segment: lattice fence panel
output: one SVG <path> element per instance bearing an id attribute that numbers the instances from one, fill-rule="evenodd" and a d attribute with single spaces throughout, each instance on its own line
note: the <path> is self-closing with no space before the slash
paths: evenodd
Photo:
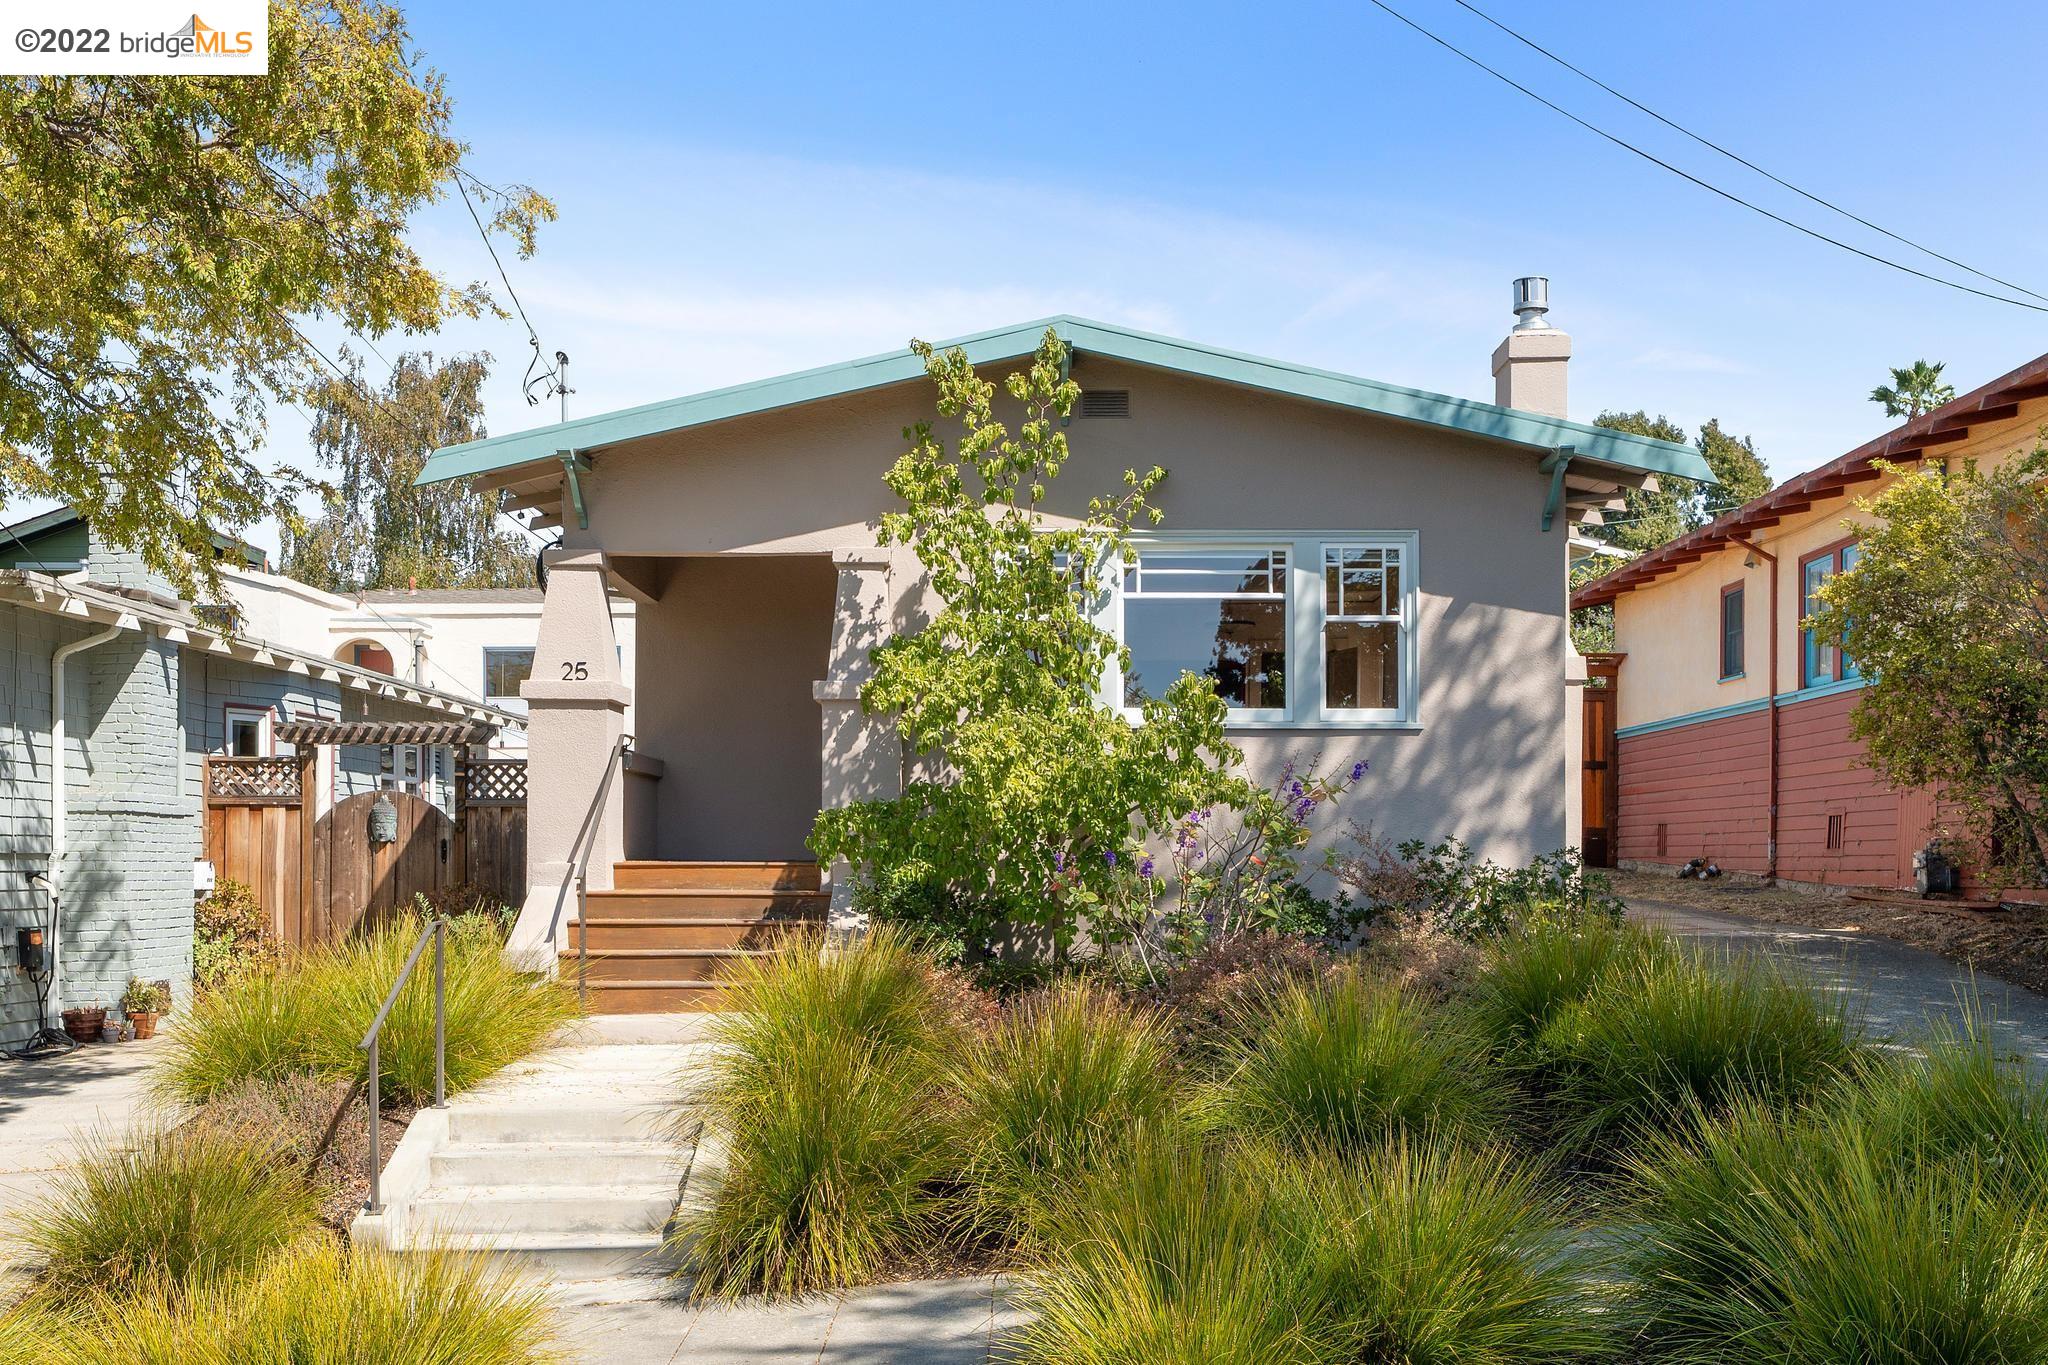
<path id="1" fill-rule="evenodd" d="M 218 801 L 298 801 L 301 797 L 299 761 L 293 757 L 277 758 L 213 757 L 208 760 L 206 767 L 208 799 Z"/>
<path id="2" fill-rule="evenodd" d="M 476 762 L 468 765 L 465 804 L 469 806 L 505 806 L 526 804 L 528 792 L 526 762 L 518 759 L 499 759 Z"/>

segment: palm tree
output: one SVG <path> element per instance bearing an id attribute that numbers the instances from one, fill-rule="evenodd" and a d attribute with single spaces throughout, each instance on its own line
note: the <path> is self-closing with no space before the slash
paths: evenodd
<path id="1" fill-rule="evenodd" d="M 1916 360 L 1911 366 L 1891 369 L 1892 385 L 1875 387 L 1870 395 L 1871 401 L 1881 404 L 1889 417 L 1910 419 L 1953 400 L 1955 393 L 1953 386 L 1940 383 L 1944 363 Z"/>

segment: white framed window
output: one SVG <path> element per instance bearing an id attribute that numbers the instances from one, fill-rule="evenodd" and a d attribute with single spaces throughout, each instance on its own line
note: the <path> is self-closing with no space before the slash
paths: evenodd
<path id="1" fill-rule="evenodd" d="M 1414 728 L 1419 722 L 1418 535 L 1411 531 L 1213 533 L 1199 536 L 1135 535 L 1129 559 L 1108 571 L 1111 600 L 1101 619 L 1131 652 L 1130 671 L 1106 679 L 1106 698 L 1135 720 L 1142 700 L 1159 694 L 1185 671 L 1209 677 L 1230 709 L 1229 725 L 1250 728 Z"/>
<path id="2" fill-rule="evenodd" d="M 386 745 L 381 748 L 378 787 L 417 793 L 420 787 L 423 769 L 421 745 Z"/>
<path id="3" fill-rule="evenodd" d="M 272 731 L 272 711 L 266 707 L 234 705 L 226 705 L 222 753 L 231 757 L 273 757 L 275 753 Z"/>
<path id="4" fill-rule="evenodd" d="M 1322 620 L 1319 636 L 1321 688 L 1320 719 L 1334 723 L 1353 721 L 1401 721 L 1407 714 L 1408 649 L 1412 640 L 1406 594 L 1405 547 L 1396 543 L 1363 539 L 1356 541 L 1326 542 L 1321 546 Z"/>
<path id="5" fill-rule="evenodd" d="M 502 709 L 523 713 L 527 704 L 520 693 L 520 686 L 531 676 L 535 655 L 534 647 L 484 647 L 483 653 L 484 696 L 487 702 Z"/>
<path id="6" fill-rule="evenodd" d="M 1145 700 L 1158 697 L 1186 671 L 1209 677 L 1237 720 L 1287 720 L 1293 669 L 1291 582 L 1292 547 L 1280 543 L 1238 546 L 1159 541 L 1135 547 L 1132 557 L 1122 566 L 1120 635 L 1132 658 L 1120 682 L 1122 706 L 1133 711 Z"/>

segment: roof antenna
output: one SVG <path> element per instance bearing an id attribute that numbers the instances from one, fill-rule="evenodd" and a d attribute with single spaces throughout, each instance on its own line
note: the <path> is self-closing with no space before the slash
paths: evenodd
<path id="1" fill-rule="evenodd" d="M 564 422 L 568 421 L 567 408 L 567 397 L 575 391 L 569 387 L 567 381 L 567 371 L 569 364 L 569 358 L 564 351 L 558 350 L 555 354 L 556 363 L 554 385 L 560 398 L 560 420 Z"/>

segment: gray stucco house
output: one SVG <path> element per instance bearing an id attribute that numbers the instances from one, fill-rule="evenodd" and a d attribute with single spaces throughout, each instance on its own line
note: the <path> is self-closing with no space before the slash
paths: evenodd
<path id="1" fill-rule="evenodd" d="M 1570 528 L 1659 476 L 1710 477 L 1695 450 L 1566 420 L 1567 337 L 1546 322 L 1543 281 L 1517 283 L 1518 326 L 1494 355 L 1494 403 L 1408 389 L 1065 316 L 1004 328 L 955 341 L 992 378 L 1031 354 L 1048 326 L 1066 339 L 1084 396 L 1068 433 L 1075 456 L 1056 487 L 1053 514 L 1077 514 L 1128 467 L 1166 466 L 1163 527 L 1143 537 L 1119 581 L 1114 620 L 1137 660 L 1123 693 L 1163 686 L 1183 668 L 1211 672 L 1234 712 L 1233 737 L 1257 769 L 1315 756 L 1334 768 L 1369 758 L 1373 775 L 1345 809 L 1391 837 L 1460 835 L 1485 855 L 1515 862 L 1571 842 L 1578 755 L 1564 581 Z M 615 906 L 645 928 L 681 922 L 653 893 L 714 885 L 702 870 L 660 874 L 653 865 L 799 865 L 820 806 L 896 793 L 907 761 L 887 720 L 864 716 L 857 700 L 873 645 L 919 618 L 923 569 L 906 550 L 877 546 L 878 518 L 893 502 L 882 480 L 911 423 L 932 417 L 932 386 L 907 350 L 446 448 L 432 456 L 420 481 L 468 479 L 557 526 L 529 701 L 529 898 L 513 942 L 545 955 L 568 943 L 579 882 L 592 896 L 644 896 Z M 636 689 L 621 683 L 607 607 L 611 591 L 637 601 Z M 666 983 L 653 947 L 619 963 L 644 984 L 683 987 L 679 968 Z M 790 872 L 780 886 L 814 888 L 816 873 Z M 837 910 L 846 881 L 822 870 Z M 632 744 L 621 744 L 627 701 L 634 709 Z M 1371 589 L 1325 592 L 1339 578 Z"/>
<path id="2" fill-rule="evenodd" d="M 13 561 L 0 569 L 0 1047 L 16 1048 L 35 1031 L 35 990 L 15 959 L 17 929 L 48 926 L 51 884 L 61 896 L 62 916 L 56 940 L 59 971 L 48 1007 L 116 1002 L 130 976 L 171 980 L 176 998 L 184 1000 L 190 981 L 195 871 L 202 844 L 202 772 L 206 755 L 269 756 L 271 724 L 288 720 L 473 720 L 516 725 L 517 718 L 480 703 L 232 631 L 215 616 L 194 610 L 136 558 L 102 542 L 69 513 L 18 524 L 7 538 Z M 370 761 L 328 760 L 323 800 L 376 785 L 377 765 Z"/>

